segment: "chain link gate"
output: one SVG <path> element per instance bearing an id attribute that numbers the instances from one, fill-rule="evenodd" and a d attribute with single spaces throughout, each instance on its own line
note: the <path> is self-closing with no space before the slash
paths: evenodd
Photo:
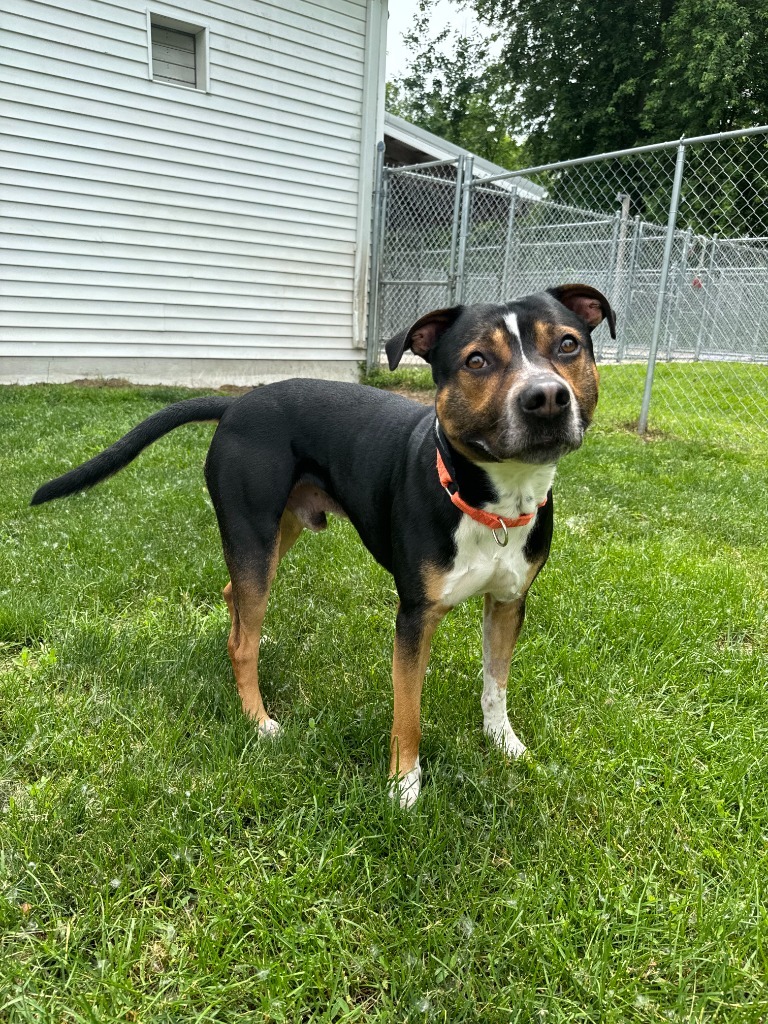
<path id="1" fill-rule="evenodd" d="M 368 367 L 378 364 L 383 342 L 429 310 L 452 305 L 459 301 L 457 269 L 464 174 L 464 158 L 438 161 L 394 169 L 383 167 L 383 144 L 380 150 L 378 187 L 374 195 L 374 230 L 371 301 L 369 310 Z"/>
<path id="2" fill-rule="evenodd" d="M 502 302 L 555 284 L 577 281 L 596 286 L 608 296 L 618 313 L 618 341 L 612 341 L 603 325 L 594 334 L 595 353 L 601 368 L 601 408 L 615 421 L 691 438 L 728 439 L 731 444 L 768 445 L 768 126 L 663 144 L 531 168 L 486 179 L 473 177 L 472 157 L 399 168 L 383 168 L 383 153 L 376 194 L 368 366 L 380 364 L 382 342 L 430 310 L 457 303 Z M 712 438 L 713 421 L 722 436 Z"/>

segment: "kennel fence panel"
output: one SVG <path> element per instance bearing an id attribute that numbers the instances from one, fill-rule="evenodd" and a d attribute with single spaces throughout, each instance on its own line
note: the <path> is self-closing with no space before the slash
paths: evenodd
<path id="1" fill-rule="evenodd" d="M 469 158 L 412 168 L 387 168 L 382 172 L 384 199 L 378 239 L 383 256 L 374 286 L 378 301 L 369 360 L 378 362 L 383 341 L 432 309 L 456 302 L 502 302 L 562 282 L 579 281 L 596 286 L 608 296 L 618 313 L 618 338 L 613 342 L 604 324 L 594 334 L 595 353 L 603 371 L 603 402 L 628 422 L 638 420 L 646 380 L 650 386 L 651 427 L 685 437 L 706 437 L 714 409 L 733 444 L 768 445 L 768 130 L 764 128 L 648 147 L 516 172 L 488 179 L 473 177 Z M 681 178 L 675 188 L 675 168 L 680 163 Z"/>
<path id="2" fill-rule="evenodd" d="M 371 335 L 369 349 L 376 364 L 383 358 L 383 347 L 387 339 L 410 326 L 420 316 L 433 309 L 449 306 L 457 301 L 457 269 L 464 161 L 459 159 L 403 168 L 382 167 L 374 242 L 377 249 L 378 278 L 372 285 L 377 291 L 369 331 Z M 407 352 L 402 364 L 415 364 L 421 361 Z"/>

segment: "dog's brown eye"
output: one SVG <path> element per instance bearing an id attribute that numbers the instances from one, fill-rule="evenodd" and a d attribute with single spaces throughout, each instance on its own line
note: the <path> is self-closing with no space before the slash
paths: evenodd
<path id="1" fill-rule="evenodd" d="M 483 355 L 478 352 L 473 352 L 466 360 L 465 365 L 469 368 L 475 370 L 481 369 L 487 365 L 487 361 Z"/>
<path id="2" fill-rule="evenodd" d="M 579 342 L 575 337 L 566 335 L 561 341 L 559 349 L 560 353 L 568 355 L 573 354 L 579 349 Z"/>

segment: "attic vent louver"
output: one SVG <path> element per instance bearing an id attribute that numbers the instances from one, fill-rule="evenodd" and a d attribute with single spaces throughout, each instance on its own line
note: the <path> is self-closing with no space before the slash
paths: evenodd
<path id="1" fill-rule="evenodd" d="M 151 78 L 155 80 L 200 90 L 207 90 L 207 32 L 205 28 L 184 23 L 160 15 L 150 14 L 149 21 Z"/>

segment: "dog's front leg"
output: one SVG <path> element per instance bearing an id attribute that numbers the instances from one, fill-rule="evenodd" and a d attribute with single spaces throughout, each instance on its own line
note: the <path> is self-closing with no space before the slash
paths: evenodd
<path id="1" fill-rule="evenodd" d="M 507 684 L 512 655 L 523 623 L 525 607 L 525 597 L 511 602 L 501 602 L 486 593 L 484 604 L 483 627 L 483 676 L 484 682 L 481 704 L 483 712 L 485 734 L 510 757 L 519 758 L 526 752 L 526 748 L 515 733 L 509 721 L 507 710 Z"/>
<path id="2" fill-rule="evenodd" d="M 421 735 L 420 718 L 421 693 L 428 661 L 432 636 L 443 612 L 432 606 L 407 606 L 401 603 L 397 615 L 393 662 L 394 714 L 391 738 L 390 779 L 390 796 L 404 808 L 411 807 L 419 796 L 421 785 L 421 772 L 419 760 L 419 747 Z"/>

